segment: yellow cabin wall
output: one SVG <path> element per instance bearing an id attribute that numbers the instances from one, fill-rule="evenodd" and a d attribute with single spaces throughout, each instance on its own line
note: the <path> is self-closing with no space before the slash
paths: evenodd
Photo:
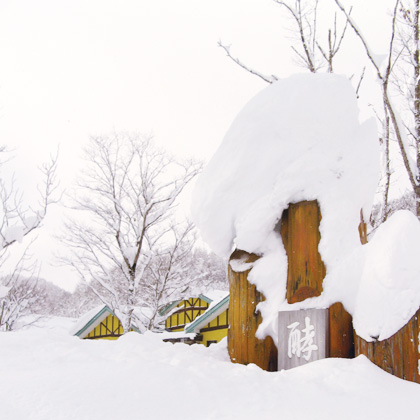
<path id="1" fill-rule="evenodd" d="M 227 336 L 228 331 L 228 327 L 224 328 L 226 329 L 221 329 L 210 331 L 204 332 L 202 333 L 203 337 L 203 339 L 202 344 L 206 346 L 207 348 L 208 344 L 208 341 L 212 341 L 215 340 L 219 343 L 223 338 Z"/>
<path id="2" fill-rule="evenodd" d="M 198 316 L 205 312 L 209 305 L 207 302 L 202 299 L 196 298 L 191 298 L 182 301 L 176 306 L 177 310 L 165 320 L 165 328 L 172 331 L 182 331 L 185 325 L 192 322 Z M 202 308 L 204 309 L 197 309 Z"/>
<path id="3" fill-rule="evenodd" d="M 208 346 L 208 341 L 212 341 L 216 340 L 218 342 L 222 340 L 223 338 L 227 336 L 229 326 L 228 313 L 228 309 L 221 314 L 212 320 L 204 327 L 200 330 L 200 334 L 202 334 L 203 338 L 201 342 L 203 345 Z M 207 328 L 219 328 L 214 330 L 206 331 Z M 224 328 L 220 328 L 220 327 L 226 326 Z"/>
<path id="4" fill-rule="evenodd" d="M 88 339 L 100 339 L 115 340 L 119 338 L 123 333 L 123 329 L 121 324 L 118 318 L 111 314 L 110 314 L 98 325 L 87 335 L 83 338 Z"/>

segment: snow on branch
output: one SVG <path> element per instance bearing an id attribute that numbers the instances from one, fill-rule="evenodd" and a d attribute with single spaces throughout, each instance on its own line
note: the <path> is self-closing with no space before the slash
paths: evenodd
<path id="1" fill-rule="evenodd" d="M 151 138 L 129 133 L 114 133 L 107 136 L 92 137 L 85 154 L 86 160 L 85 169 L 73 195 L 73 209 L 77 210 L 84 216 L 78 217 L 67 223 L 62 239 L 71 251 L 71 255 L 60 258 L 64 262 L 74 268 L 99 298 L 121 315 L 124 331 L 129 331 L 135 318 L 135 308 L 144 301 L 140 293 L 141 286 L 147 276 L 148 268 L 154 263 L 160 249 L 172 232 L 172 223 L 177 199 L 187 185 L 201 170 L 201 163 L 190 159 L 186 161 L 178 160 L 154 145 Z"/>
<path id="2" fill-rule="evenodd" d="M 268 83 L 272 83 L 278 80 L 278 77 L 274 75 L 269 76 L 265 75 L 258 71 L 254 69 L 249 67 L 242 62 L 237 58 L 232 56 L 230 52 L 230 45 L 225 45 L 220 41 L 219 40 L 218 44 L 226 53 L 227 56 L 239 66 L 252 74 L 257 76 L 263 80 Z"/>
<path id="3" fill-rule="evenodd" d="M 39 194 L 39 203 L 38 208 L 27 207 L 24 205 L 23 194 L 15 185 L 14 176 L 9 186 L 3 179 L 0 179 L 0 192 L 1 212 L 2 214 L 0 224 L 0 246 L 3 251 L 15 243 L 20 242 L 33 231 L 41 226 L 42 222 L 46 216 L 48 207 L 52 204 L 56 203 L 60 200 L 56 195 L 58 184 L 56 177 L 58 155 L 58 151 L 55 156 L 51 156 L 49 162 L 43 164 L 40 170 L 44 178 L 42 184 L 37 187 Z M 6 150 L 2 147 L 0 153 Z"/>

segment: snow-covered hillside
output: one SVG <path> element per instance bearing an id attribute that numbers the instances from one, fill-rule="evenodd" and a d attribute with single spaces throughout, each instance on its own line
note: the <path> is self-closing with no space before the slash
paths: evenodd
<path id="1" fill-rule="evenodd" d="M 419 415 L 420 386 L 394 377 L 380 370 L 363 357 L 352 360 L 338 359 L 327 359 L 287 371 L 271 373 L 263 371 L 254 365 L 244 366 L 229 362 L 225 342 L 206 348 L 200 345 L 189 346 L 182 344 L 163 343 L 158 334 L 144 334 L 130 333 L 116 341 L 89 341 L 70 336 L 65 330 L 45 328 L 0 334 L 0 419 L 5 420 L 138 420 L 183 419 L 187 416 L 198 416 L 203 419 L 230 419 L 335 420 L 416 419 Z"/>

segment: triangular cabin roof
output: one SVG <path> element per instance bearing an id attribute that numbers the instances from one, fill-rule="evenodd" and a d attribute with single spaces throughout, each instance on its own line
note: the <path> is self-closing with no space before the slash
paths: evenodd
<path id="1" fill-rule="evenodd" d="M 191 298 L 191 296 L 187 297 L 185 297 L 171 302 L 163 306 L 159 311 L 159 315 L 162 316 L 169 314 L 178 304 L 184 300 L 187 300 Z M 202 294 L 199 294 L 198 298 L 202 299 L 203 300 L 209 304 L 212 302 L 212 299 Z"/>
<path id="2" fill-rule="evenodd" d="M 94 308 L 81 317 L 74 328 L 72 335 L 77 336 L 80 338 L 84 338 L 93 330 L 104 320 L 110 315 L 112 315 L 118 319 L 114 312 L 106 305 L 101 305 Z M 132 325 L 132 329 L 137 332 L 141 331 L 134 325 Z"/>
<path id="3" fill-rule="evenodd" d="M 191 323 L 185 327 L 185 333 L 198 333 L 202 327 L 206 325 L 219 315 L 223 313 L 228 308 L 230 295 L 226 292 L 227 293 L 224 297 L 217 301 L 212 302 L 208 309 L 203 314 L 199 316 Z"/>

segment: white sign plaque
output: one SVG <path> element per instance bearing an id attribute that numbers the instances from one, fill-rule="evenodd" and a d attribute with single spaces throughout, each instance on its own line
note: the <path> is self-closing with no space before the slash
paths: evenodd
<path id="1" fill-rule="evenodd" d="M 328 357 L 328 339 L 329 335 L 328 326 L 328 309 L 311 309 L 294 311 L 279 312 L 278 324 L 279 326 L 278 334 L 279 338 L 278 347 L 278 369 L 288 369 L 302 365 L 312 361 Z"/>

